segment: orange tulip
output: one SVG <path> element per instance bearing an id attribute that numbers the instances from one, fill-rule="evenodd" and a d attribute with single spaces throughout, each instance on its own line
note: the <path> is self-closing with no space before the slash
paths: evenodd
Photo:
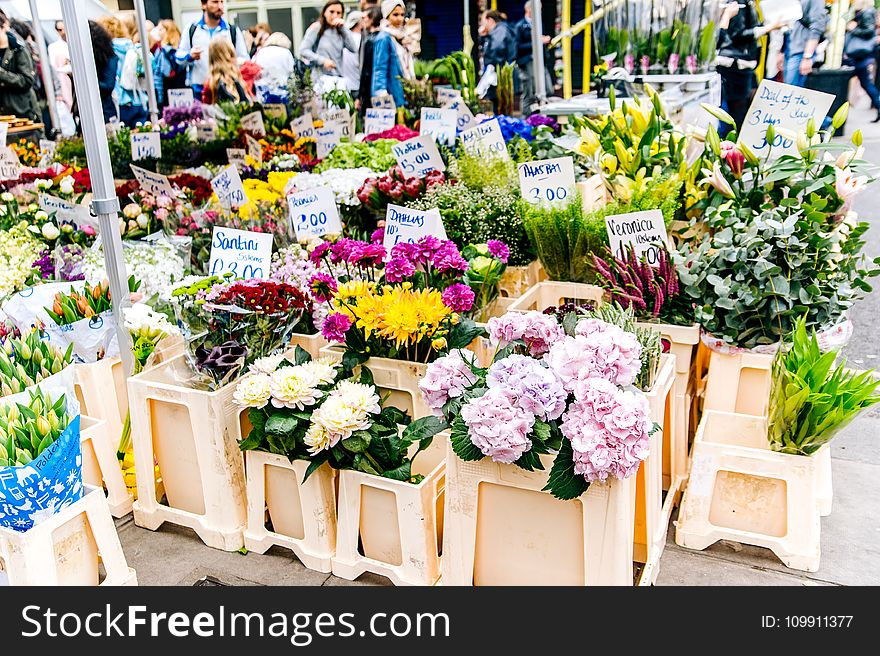
<path id="1" fill-rule="evenodd" d="M 86 311 L 91 309 L 86 299 L 82 297 L 77 299 L 77 306 L 80 312 L 86 316 L 91 316 L 86 314 Z"/>
<path id="2" fill-rule="evenodd" d="M 84 311 L 83 312 L 84 317 L 87 318 L 91 318 L 95 314 L 93 310 L 89 307 L 86 307 Z"/>
<path id="3" fill-rule="evenodd" d="M 53 303 L 52 309 L 53 313 L 60 316 L 63 314 L 63 310 L 61 304 L 58 299 L 57 296 L 55 300 Z"/>

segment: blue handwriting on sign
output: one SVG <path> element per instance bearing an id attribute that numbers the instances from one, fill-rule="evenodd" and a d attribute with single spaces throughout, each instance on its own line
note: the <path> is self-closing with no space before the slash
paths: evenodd
<path id="1" fill-rule="evenodd" d="M 258 251 L 259 249 L 258 243 L 252 239 L 245 238 L 239 235 L 232 236 L 228 236 L 219 230 L 215 230 L 212 247 L 223 250 Z"/>

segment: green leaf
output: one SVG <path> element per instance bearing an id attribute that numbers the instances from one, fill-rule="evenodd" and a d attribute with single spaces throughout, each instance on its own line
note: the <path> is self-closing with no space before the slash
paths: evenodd
<path id="1" fill-rule="evenodd" d="M 579 319 L 577 312 L 568 312 L 564 317 L 562 322 L 562 326 L 565 332 L 569 336 L 575 336 L 575 329 Z"/>
<path id="2" fill-rule="evenodd" d="M 370 446 L 371 436 L 368 431 L 357 431 L 347 438 L 342 440 L 341 445 L 347 450 L 353 453 L 363 453 Z"/>
<path id="3" fill-rule="evenodd" d="M 313 359 L 307 350 L 303 349 L 300 345 L 296 345 L 294 352 L 294 361 L 296 365 L 303 364 L 309 362 Z"/>
<path id="4" fill-rule="evenodd" d="M 487 335 L 486 331 L 482 327 L 478 326 L 470 319 L 463 319 L 452 327 L 447 336 L 447 349 L 465 349 L 475 338 Z"/>
<path id="5" fill-rule="evenodd" d="M 353 352 L 355 351 L 346 350 L 342 359 L 343 370 L 349 377 L 356 367 L 366 362 L 369 358 L 368 354 Z"/>
<path id="6" fill-rule="evenodd" d="M 268 436 L 284 437 L 293 433 L 299 423 L 297 418 L 289 415 L 272 415 L 265 421 L 265 431 Z"/>
<path id="7" fill-rule="evenodd" d="M 403 432 L 402 437 L 412 443 L 427 438 L 435 436 L 440 432 L 449 428 L 448 423 L 442 418 L 431 415 L 413 421 Z"/>
<path id="8" fill-rule="evenodd" d="M 552 434 L 551 425 L 543 421 L 536 419 L 534 423 L 532 435 L 533 438 L 543 444 L 545 444 Z"/>
<path id="9" fill-rule="evenodd" d="M 530 449 L 522 454 L 514 463 L 517 466 L 527 471 L 542 470 L 544 469 L 538 453 L 534 449 Z"/>
<path id="10" fill-rule="evenodd" d="M 580 497 L 589 487 L 590 483 L 581 475 L 575 473 L 574 468 L 572 445 L 564 439 L 550 472 L 547 485 L 542 489 L 549 492 L 556 498 L 562 500 L 570 500 Z"/>
<path id="11" fill-rule="evenodd" d="M 304 484 L 309 477 L 322 465 L 328 461 L 330 455 L 330 451 L 321 451 L 313 457 L 304 474 L 302 484 Z"/>
<path id="12" fill-rule="evenodd" d="M 387 478 L 407 482 L 412 478 L 411 467 L 412 463 L 410 461 L 406 461 L 398 467 L 394 469 L 386 470 L 382 475 Z"/>
<path id="13" fill-rule="evenodd" d="M 372 372 L 366 365 L 361 366 L 359 383 L 367 385 L 374 385 L 374 377 Z"/>
<path id="14" fill-rule="evenodd" d="M 455 420 L 452 426 L 451 435 L 451 443 L 454 451 L 458 457 L 464 461 L 474 461 L 481 460 L 484 456 L 478 447 L 474 445 L 470 438 L 467 427 L 463 420 L 459 415 Z"/>

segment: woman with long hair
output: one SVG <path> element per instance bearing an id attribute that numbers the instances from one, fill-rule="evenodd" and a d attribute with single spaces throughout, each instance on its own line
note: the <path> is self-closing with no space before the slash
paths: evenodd
<path id="1" fill-rule="evenodd" d="M 372 105 L 372 99 L 389 96 L 393 98 L 395 106 L 404 106 L 405 100 L 401 78 L 404 76 L 396 50 L 395 39 L 386 31 L 380 28 L 384 11 L 377 6 L 369 10 L 369 35 L 365 43 L 364 58 L 362 65 L 361 104 L 363 111 Z"/>
<path id="2" fill-rule="evenodd" d="M 345 12 L 343 3 L 339 0 L 327 0 L 322 9 L 319 20 L 307 29 L 300 47 L 299 56 L 319 74 L 342 77 L 343 50 L 358 52 L 358 44 L 352 33 L 345 27 L 343 16 Z"/>
<path id="3" fill-rule="evenodd" d="M 111 36 L 105 28 L 97 22 L 89 20 L 90 39 L 92 43 L 95 65 L 98 77 L 98 83 L 102 106 L 103 117 L 105 124 L 117 117 L 117 109 L 113 99 L 113 93 L 116 82 L 117 71 L 119 63 L 113 44 Z"/>
<path id="4" fill-rule="evenodd" d="M 415 79 L 414 55 L 418 49 L 418 45 L 407 33 L 405 29 L 405 5 L 403 0 L 384 0 L 381 4 L 381 10 L 383 18 L 382 29 L 393 38 L 393 43 L 404 79 L 411 80 Z"/>
<path id="5" fill-rule="evenodd" d="M 209 76 L 203 91 L 202 103 L 215 104 L 220 102 L 251 103 L 252 99 L 247 90 L 239 69 L 235 50 L 228 39 L 216 36 L 211 42 L 208 51 Z"/>
<path id="6" fill-rule="evenodd" d="M 159 46 L 156 51 L 153 70 L 158 102 L 160 106 L 168 106 L 168 89 L 178 89 L 186 87 L 186 66 L 176 59 L 176 52 L 180 42 L 181 34 L 179 29 L 172 19 L 162 19 L 157 26 L 157 35 L 159 39 Z"/>

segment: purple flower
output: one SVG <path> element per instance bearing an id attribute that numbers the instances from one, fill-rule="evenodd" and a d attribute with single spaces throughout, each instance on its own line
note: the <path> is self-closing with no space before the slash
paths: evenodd
<path id="1" fill-rule="evenodd" d="M 321 272 L 314 275 L 308 280 L 308 287 L 313 299 L 319 303 L 328 302 L 333 296 L 337 289 L 337 285 L 336 281 L 333 277 L 326 273 Z"/>
<path id="2" fill-rule="evenodd" d="M 413 251 L 413 258 L 416 263 L 426 263 L 432 260 L 435 254 L 442 245 L 441 241 L 435 237 L 429 235 L 421 238 L 414 246 Z"/>
<path id="3" fill-rule="evenodd" d="M 354 248 L 357 242 L 347 238 L 343 238 L 333 243 L 330 247 L 330 261 L 335 264 L 344 261 L 348 262 L 353 248 Z"/>
<path id="4" fill-rule="evenodd" d="M 522 409 L 546 421 L 551 421 L 559 418 L 565 410 L 568 393 L 555 373 L 534 358 L 517 354 L 513 354 L 492 364 L 487 374 L 486 383 L 490 389 L 505 389 L 513 393 L 516 404 Z"/>
<path id="5" fill-rule="evenodd" d="M 455 283 L 446 288 L 442 293 L 442 300 L 444 304 L 455 312 L 467 312 L 473 307 L 475 299 L 475 295 L 472 289 L 467 285 L 460 283 Z"/>
<path id="6" fill-rule="evenodd" d="M 435 253 L 433 263 L 436 270 L 441 273 L 448 271 L 456 271 L 465 272 L 469 267 L 468 262 L 462 257 L 454 243 L 450 241 L 445 241 Z"/>
<path id="7" fill-rule="evenodd" d="M 554 133 L 558 133 L 560 130 L 560 124 L 552 117 L 536 113 L 530 116 L 526 119 L 526 123 L 534 128 L 544 126 L 548 126 Z"/>
<path id="8" fill-rule="evenodd" d="M 372 243 L 377 244 L 382 244 L 384 240 L 384 228 L 377 228 L 371 235 L 370 239 Z"/>
<path id="9" fill-rule="evenodd" d="M 310 258 L 313 263 L 318 264 L 324 256 L 329 249 L 331 248 L 331 244 L 328 242 L 322 242 L 310 253 Z"/>
<path id="10" fill-rule="evenodd" d="M 55 268 L 52 253 L 47 249 L 43 250 L 39 258 L 33 262 L 32 267 L 39 270 L 40 276 L 43 279 L 48 279 L 54 276 Z"/>
<path id="11" fill-rule="evenodd" d="M 438 415 L 445 404 L 451 399 L 460 397 L 469 386 L 475 383 L 477 379 L 468 363 L 475 364 L 475 356 L 472 351 L 452 350 L 448 355 L 439 358 L 430 364 L 425 375 L 419 382 L 418 386 L 428 406 Z"/>
<path id="12" fill-rule="evenodd" d="M 508 262 L 510 251 L 507 245 L 498 240 L 488 240 L 487 247 L 490 254 L 505 264 Z"/>
<path id="13" fill-rule="evenodd" d="M 533 447 L 529 436 L 534 424 L 534 415 L 525 411 L 517 405 L 513 393 L 503 389 L 490 389 L 482 396 L 471 400 L 461 408 L 461 416 L 468 428 L 470 440 L 486 456 L 499 463 L 512 464 Z"/>
<path id="14" fill-rule="evenodd" d="M 344 314 L 338 312 L 329 315 L 325 320 L 322 329 L 322 334 L 325 339 L 332 342 L 344 342 L 346 334 L 349 329 L 352 325 L 352 321 L 350 317 Z"/>
<path id="15" fill-rule="evenodd" d="M 402 257 L 393 257 L 386 263 L 384 271 L 385 282 L 390 283 L 398 283 L 413 275 L 415 271 L 415 265 L 409 260 Z"/>
<path id="16" fill-rule="evenodd" d="M 385 247 L 381 244 L 377 244 L 354 241 L 350 244 L 347 260 L 350 264 L 362 268 L 374 267 L 381 263 L 386 254 Z"/>

